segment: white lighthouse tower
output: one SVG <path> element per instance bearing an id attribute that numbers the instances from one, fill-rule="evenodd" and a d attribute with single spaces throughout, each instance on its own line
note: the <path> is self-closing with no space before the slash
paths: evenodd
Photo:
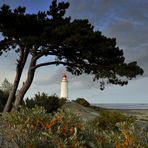
<path id="1" fill-rule="evenodd" d="M 60 98 L 68 98 L 68 79 L 66 74 L 64 74 L 62 78 L 61 85 L 61 91 Z"/>

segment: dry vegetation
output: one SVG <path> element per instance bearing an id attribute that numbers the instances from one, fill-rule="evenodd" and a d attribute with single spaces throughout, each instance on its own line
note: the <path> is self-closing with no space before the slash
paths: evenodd
<path id="1" fill-rule="evenodd" d="M 35 148 L 39 147 L 72 148 L 93 148 L 97 147 L 104 148 L 108 147 L 115 148 L 113 147 L 120 148 L 132 148 L 134 147 L 139 148 L 148 146 L 148 131 L 147 126 L 144 127 L 139 125 L 136 120 L 132 117 L 125 116 L 124 114 L 118 112 L 102 111 L 98 112 L 99 116 L 92 120 L 87 121 L 83 119 L 79 116 L 67 109 L 61 109 L 56 112 L 52 114 L 47 113 L 43 107 L 37 107 L 30 109 L 25 107 L 20 109 L 21 110 L 9 113 L 3 113 L 0 118 L 1 118 L 1 125 L 0 130 L 1 136 L 0 143 L 0 147 L 14 147 Z"/>

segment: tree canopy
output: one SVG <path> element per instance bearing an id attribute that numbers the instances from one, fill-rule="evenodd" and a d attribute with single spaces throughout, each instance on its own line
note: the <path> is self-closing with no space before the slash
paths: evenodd
<path id="1" fill-rule="evenodd" d="M 93 27 L 88 20 L 84 19 L 77 19 L 73 20 L 69 17 L 65 17 L 65 11 L 69 6 L 69 2 L 63 2 L 57 3 L 57 0 L 53 0 L 51 5 L 48 11 L 40 11 L 35 14 L 28 14 L 25 7 L 19 7 L 13 10 L 7 5 L 3 5 L 0 10 L 0 31 L 4 37 L 0 42 L 0 54 L 13 50 L 18 53 L 17 65 L 16 70 L 16 75 L 13 86 L 12 93 L 10 94 L 8 104 L 12 104 L 13 101 L 16 107 L 17 107 L 32 83 L 34 76 L 35 70 L 40 67 L 50 65 L 61 65 L 65 66 L 68 71 L 75 75 L 80 75 L 84 73 L 93 75 L 95 80 L 100 80 L 100 88 L 104 89 L 105 82 L 113 84 L 117 84 L 122 86 L 127 84 L 128 80 L 134 78 L 138 75 L 143 75 L 143 70 L 137 64 L 137 62 L 125 63 L 125 59 L 123 54 L 123 50 L 116 46 L 116 38 L 109 38 L 105 36 L 99 31 L 95 31 Z M 28 75 L 26 80 L 16 96 L 16 93 L 20 79 L 23 69 L 29 55 L 31 56 L 30 65 L 28 69 Z M 49 61 L 41 63 L 38 63 L 38 59 L 45 56 L 55 56 L 54 60 L 49 59 Z"/>

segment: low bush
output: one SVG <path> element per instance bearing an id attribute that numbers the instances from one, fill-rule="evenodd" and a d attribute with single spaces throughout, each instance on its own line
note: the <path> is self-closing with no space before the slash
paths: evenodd
<path id="1" fill-rule="evenodd" d="M 55 111 L 62 106 L 63 106 L 64 102 L 65 104 L 67 100 L 64 98 L 60 98 L 55 95 L 51 96 L 49 96 L 45 93 L 40 93 L 39 91 L 36 95 L 35 93 L 35 97 L 30 99 L 28 98 L 26 99 L 25 104 L 26 107 L 31 108 L 35 107 L 35 105 L 44 107 L 47 113 L 51 113 Z"/>
<path id="2" fill-rule="evenodd" d="M 90 105 L 88 101 L 87 101 L 83 98 L 78 98 L 75 100 L 73 101 L 75 102 L 86 107 L 89 107 Z"/>
<path id="3" fill-rule="evenodd" d="M 121 122 L 132 123 L 136 120 L 135 119 L 134 117 L 129 117 L 120 112 L 114 111 L 112 111 L 104 110 L 100 112 L 100 116 L 98 117 L 96 117 L 96 118 L 93 122 L 96 127 L 97 125 L 97 128 L 105 130 L 117 130 L 117 128 L 116 124 Z"/>
<path id="4" fill-rule="evenodd" d="M 100 119 L 98 118 L 93 121 L 86 121 L 82 120 L 79 116 L 73 113 L 66 109 L 64 110 L 59 110 L 53 114 L 48 114 L 43 107 L 36 107 L 31 109 L 27 108 L 21 108 L 20 111 L 16 111 L 8 113 L 3 113 L 0 117 L 1 124 L 0 129 L 1 139 L 4 139 L 4 141 L 0 143 L 0 147 L 7 147 L 3 145 L 7 140 L 10 144 L 15 143 L 16 147 L 33 148 L 37 148 L 41 147 L 46 148 L 46 147 L 59 148 L 84 148 L 88 147 L 89 148 L 93 147 L 93 148 L 97 147 L 104 148 L 116 148 L 148 147 L 148 137 L 147 132 L 140 125 L 138 129 L 136 125 L 132 120 L 134 119 L 124 116 L 119 113 L 102 112 Z M 101 124 L 98 129 L 98 122 L 102 120 L 105 114 L 105 124 L 109 124 L 110 127 L 105 128 Z M 114 129 L 115 125 L 119 129 L 117 130 Z M 114 119 L 116 114 L 117 119 Z M 13 145 L 9 148 L 14 147 Z M 108 121 L 106 120 L 108 116 Z M 112 121 L 111 118 L 114 118 Z"/>
<path id="5" fill-rule="evenodd" d="M 34 146 L 38 145 L 43 142 L 46 142 L 46 138 L 43 137 L 41 133 L 45 131 L 45 126 L 51 119 L 51 115 L 47 114 L 44 108 L 42 107 L 36 107 L 31 109 L 27 108 L 21 108 L 20 111 L 16 111 L 8 113 L 3 113 L 2 116 L 2 120 L 3 126 L 1 130 L 1 133 L 3 133 L 3 136 L 5 140 L 5 142 L 15 143 L 16 144 L 20 147 L 26 147 L 30 145 Z"/>

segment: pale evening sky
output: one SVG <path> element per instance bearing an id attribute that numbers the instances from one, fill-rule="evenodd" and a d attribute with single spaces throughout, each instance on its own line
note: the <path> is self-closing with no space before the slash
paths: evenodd
<path id="1" fill-rule="evenodd" d="M 130 81 L 128 85 L 123 87 L 111 85 L 106 86 L 105 91 L 100 91 L 98 82 L 93 82 L 91 76 L 84 75 L 77 77 L 72 75 L 68 72 L 69 84 L 69 99 L 76 99 L 77 97 L 81 97 L 86 98 L 89 102 L 96 103 L 148 103 L 148 26 L 148 0 L 86 0 L 66 0 L 71 3 L 69 8 L 67 11 L 66 15 L 72 17 L 72 19 L 78 18 L 85 19 L 87 18 L 94 26 L 96 30 L 100 30 L 105 35 L 109 37 L 115 37 L 117 40 L 117 44 L 120 48 L 124 49 L 124 54 L 127 62 L 133 61 L 137 61 L 140 66 L 145 70 L 144 75 Z M 33 83 L 30 88 L 30 89 L 25 96 L 32 96 L 39 91 L 48 93 L 49 95 L 54 94 L 60 95 L 60 82 L 62 75 L 65 71 L 64 67 L 48 66 L 37 70 Z M 13 8 L 20 6 L 27 6 L 27 13 L 32 13 L 37 12 L 40 10 L 47 10 L 52 1 L 50 0 L 0 0 L 0 6 L 5 3 L 9 5 Z M 2 83 L 5 77 L 11 82 L 13 82 L 15 74 L 15 64 L 16 54 L 12 53 L 8 53 L 0 57 L 0 83 Z M 25 68 L 22 78 L 20 86 L 25 79 L 26 74 L 26 70 Z"/>

